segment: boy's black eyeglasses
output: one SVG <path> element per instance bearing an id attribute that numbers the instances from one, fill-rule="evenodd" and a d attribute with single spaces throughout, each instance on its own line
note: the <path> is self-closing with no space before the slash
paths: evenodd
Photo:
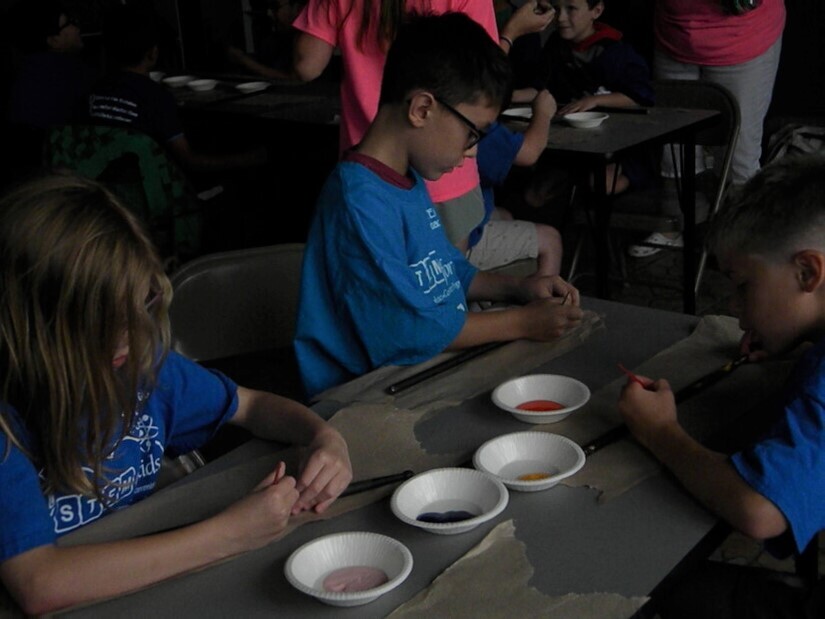
<path id="1" fill-rule="evenodd" d="M 488 134 L 480 129 L 469 119 L 455 108 L 438 97 L 433 97 L 436 101 L 460 120 L 471 130 L 464 150 L 470 150 Z"/>

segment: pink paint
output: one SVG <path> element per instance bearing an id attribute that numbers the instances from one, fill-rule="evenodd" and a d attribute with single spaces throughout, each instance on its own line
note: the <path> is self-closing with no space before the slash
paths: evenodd
<path id="1" fill-rule="evenodd" d="M 352 566 L 339 569 L 332 572 L 324 579 L 323 584 L 324 590 L 330 592 L 354 592 L 363 591 L 377 587 L 389 581 L 388 576 L 382 570 L 367 566 Z"/>

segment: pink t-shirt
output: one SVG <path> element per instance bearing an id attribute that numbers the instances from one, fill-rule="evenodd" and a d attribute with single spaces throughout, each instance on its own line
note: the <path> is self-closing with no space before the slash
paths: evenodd
<path id="1" fill-rule="evenodd" d="M 738 64 L 752 60 L 772 46 L 782 33 L 785 22 L 785 11 L 784 0 L 764 0 L 758 8 L 741 15 L 729 15 L 724 12 L 718 0 L 657 0 L 654 12 L 654 31 L 657 46 L 669 56 L 681 63 L 714 66 L 725 66 Z"/>
<path id="2" fill-rule="evenodd" d="M 371 31 L 365 38 L 363 50 L 358 45 L 362 27 L 361 13 L 364 0 L 310 0 L 293 23 L 294 27 L 340 49 L 343 68 L 343 76 L 340 90 L 342 114 L 339 146 L 341 152 L 360 142 L 377 112 L 381 80 L 386 52 L 376 41 L 378 35 Z M 433 13 L 458 12 L 466 14 L 479 24 L 497 41 L 498 33 L 492 2 L 477 0 L 407 0 L 407 9 Z M 480 183 L 475 158 L 466 158 L 464 164 L 436 181 L 427 183 L 430 195 L 434 202 L 442 202 L 465 194 Z M 381 2 L 373 2 L 377 16 Z M 374 18 L 372 28 L 378 22 Z"/>

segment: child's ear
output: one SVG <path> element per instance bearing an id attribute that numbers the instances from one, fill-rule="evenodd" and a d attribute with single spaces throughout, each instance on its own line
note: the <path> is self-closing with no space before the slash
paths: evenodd
<path id="1" fill-rule="evenodd" d="M 594 21 L 600 18 L 603 12 L 605 7 L 603 2 L 598 2 L 591 10 Z"/>
<path id="2" fill-rule="evenodd" d="M 805 292 L 812 292 L 821 287 L 825 282 L 825 254 L 816 250 L 802 250 L 793 257 L 794 263 L 797 268 L 797 278 L 801 289 Z"/>
<path id="3" fill-rule="evenodd" d="M 422 91 L 412 96 L 408 108 L 408 117 L 411 123 L 415 127 L 419 127 L 424 126 L 427 122 L 435 102 L 434 96 L 430 92 Z"/>

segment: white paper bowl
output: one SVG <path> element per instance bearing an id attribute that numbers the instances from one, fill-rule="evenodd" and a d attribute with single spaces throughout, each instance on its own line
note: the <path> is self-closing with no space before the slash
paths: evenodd
<path id="1" fill-rule="evenodd" d="M 194 79 L 196 80 L 188 81 L 186 85 L 191 89 L 198 92 L 207 91 L 214 89 L 217 84 L 217 80 L 213 79 Z"/>
<path id="2" fill-rule="evenodd" d="M 584 466 L 586 458 L 582 449 L 573 441 L 563 436 L 544 432 L 527 431 L 513 433 L 497 437 L 486 442 L 477 449 L 473 458 L 473 464 L 477 469 L 498 477 L 508 488 L 519 491 L 536 491 L 545 490 L 554 486 L 562 480 L 574 474 Z M 544 478 L 533 480 L 520 480 L 519 476 L 538 474 L 550 475 Z"/>
<path id="3" fill-rule="evenodd" d="M 195 79 L 195 77 L 190 75 L 180 75 L 176 76 L 167 77 L 162 79 L 162 83 L 170 87 L 175 88 L 181 87 L 187 84 Z"/>
<path id="4" fill-rule="evenodd" d="M 254 82 L 249 82 L 238 84 L 234 87 L 238 90 L 244 93 L 249 93 L 261 91 L 269 87 L 270 84 L 268 82 L 260 81 L 252 81 Z"/>
<path id="5" fill-rule="evenodd" d="M 505 509 L 509 497 L 507 489 L 500 480 L 486 473 L 473 469 L 456 467 L 435 469 L 417 475 L 405 482 L 396 489 L 391 498 L 391 510 L 403 522 L 436 534 L 454 534 L 466 532 L 495 517 Z M 451 511 L 466 511 L 477 516 L 454 522 L 429 522 L 418 520 L 419 516 L 426 513 L 445 513 Z"/>
<path id="6" fill-rule="evenodd" d="M 527 119 L 532 119 L 533 111 L 531 107 L 514 107 L 508 109 L 503 112 L 503 116 L 508 117 L 515 117 Z"/>
<path id="7" fill-rule="evenodd" d="M 562 118 L 572 126 L 578 128 L 592 128 L 598 126 L 608 118 L 608 114 L 600 112 L 579 112 L 564 115 Z"/>
<path id="8" fill-rule="evenodd" d="M 161 71 L 150 71 L 149 76 L 152 80 L 156 82 L 160 82 L 166 75 L 166 73 Z"/>
<path id="9" fill-rule="evenodd" d="M 506 381 L 492 391 L 492 401 L 500 408 L 508 412 L 521 421 L 535 424 L 559 422 L 586 403 L 590 397 L 590 389 L 577 379 L 561 375 L 547 374 L 534 374 L 519 377 Z M 564 408 L 552 411 L 528 411 L 516 408 L 520 405 L 535 400 L 549 400 L 562 404 Z"/>
<path id="10" fill-rule="evenodd" d="M 318 538 L 303 545 L 292 553 L 285 564 L 285 577 L 296 589 L 327 604 L 335 606 L 355 606 L 369 603 L 401 584 L 411 572 L 413 564 L 412 554 L 406 546 L 393 538 L 370 532 L 343 532 Z M 388 576 L 388 581 L 374 588 L 361 591 L 343 592 L 326 591 L 323 586 L 325 578 L 336 569 L 364 566 L 380 569 Z"/>

